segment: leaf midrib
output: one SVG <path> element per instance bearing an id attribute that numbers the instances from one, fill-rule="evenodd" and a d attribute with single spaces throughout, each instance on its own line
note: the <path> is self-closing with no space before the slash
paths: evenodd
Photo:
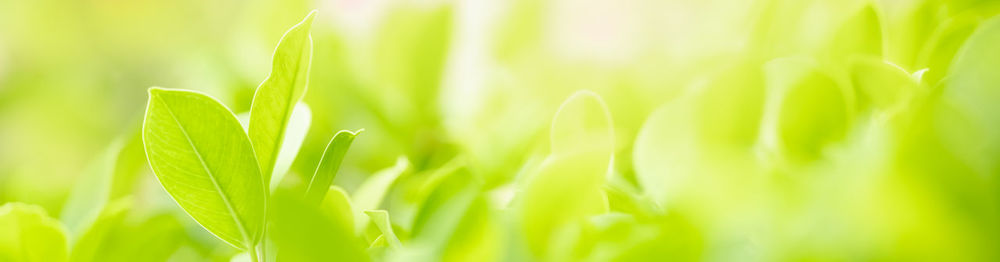
<path id="1" fill-rule="evenodd" d="M 246 241 L 248 245 L 253 245 L 253 244 L 249 237 L 249 234 L 244 226 L 235 209 L 230 202 L 229 198 L 222 190 L 215 176 L 208 167 L 198 149 L 194 144 L 189 135 L 185 127 L 180 122 L 168 104 L 161 98 L 157 96 L 157 99 L 164 107 L 168 113 L 180 129 L 186 140 L 193 150 L 205 172 L 207 173 L 217 193 L 219 194 L 228 210 L 231 217 L 237 225 L 237 227 L 243 237 L 244 241 Z M 249 246 L 245 248 L 253 248 Z"/>

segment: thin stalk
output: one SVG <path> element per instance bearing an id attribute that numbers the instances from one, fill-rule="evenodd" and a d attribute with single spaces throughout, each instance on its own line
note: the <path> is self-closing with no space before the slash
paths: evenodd
<path id="1" fill-rule="evenodd" d="M 249 256 L 251 257 L 251 261 L 254 262 L 262 262 L 259 257 L 258 255 L 257 246 L 255 245 L 249 249 Z"/>

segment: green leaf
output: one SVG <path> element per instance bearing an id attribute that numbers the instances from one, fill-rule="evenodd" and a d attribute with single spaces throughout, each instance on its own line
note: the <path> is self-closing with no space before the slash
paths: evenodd
<path id="1" fill-rule="evenodd" d="M 858 108 L 863 110 L 869 108 L 883 111 L 896 112 L 905 109 L 911 98 L 917 93 L 917 80 L 901 68 L 877 59 L 858 59 L 851 62 L 850 71 L 852 83 L 855 87 L 858 98 Z"/>
<path id="2" fill-rule="evenodd" d="M 284 139 L 286 126 L 289 122 L 295 105 L 302 97 L 306 89 L 311 62 L 312 52 L 312 40 L 309 34 L 311 25 L 316 13 L 314 9 L 304 20 L 287 31 L 276 47 L 273 58 L 272 71 L 266 80 L 257 88 L 251 107 L 249 127 L 248 132 L 263 174 L 263 181 L 269 181 L 275 171 L 275 165 Z"/>
<path id="3" fill-rule="evenodd" d="M 354 132 L 343 130 L 336 133 L 327 146 L 316 170 L 309 182 L 306 189 L 306 202 L 318 203 L 322 200 L 329 189 L 347 151 L 354 139 L 363 129 Z"/>
<path id="4" fill-rule="evenodd" d="M 302 146 L 311 124 L 312 114 L 310 107 L 303 103 L 298 103 L 294 109 L 288 124 L 285 130 L 285 134 L 274 168 L 274 172 L 270 180 L 270 189 L 275 190 L 280 184 L 290 169 Z"/>
<path id="5" fill-rule="evenodd" d="M 354 232 L 354 226 L 350 220 L 353 215 L 344 193 L 337 190 L 328 194 L 322 205 L 318 205 L 304 201 L 297 192 L 279 190 L 274 197 L 275 206 L 271 211 L 273 222 L 268 230 L 278 250 L 277 261 L 369 261 L 368 256 L 365 252 L 365 244 Z"/>
<path id="6" fill-rule="evenodd" d="M 254 246 L 260 239 L 265 217 L 265 189 L 250 142 L 233 113 L 215 99 L 198 92 L 157 88 L 151 88 L 143 130 L 143 138 L 148 160 L 161 185 L 180 206 L 197 222 L 214 235 L 237 248 L 245 250 Z"/>
<path id="7" fill-rule="evenodd" d="M 41 207 L 20 203 L 7 203 L 0 207 L 0 261 L 49 262 L 67 261 L 67 240 L 63 226 L 56 219 L 50 218 Z"/>
<path id="8" fill-rule="evenodd" d="M 962 15 L 949 19 L 938 27 L 928 41 L 923 46 L 921 50 L 917 61 L 918 65 L 916 68 L 926 68 L 928 70 L 924 76 L 925 82 L 935 86 L 949 71 L 952 61 L 956 58 L 956 54 L 981 22 L 981 18 L 977 16 L 967 15 Z"/>
<path id="9" fill-rule="evenodd" d="M 564 232 L 578 232 L 580 223 L 588 216 L 607 212 L 608 208 L 606 197 L 601 190 L 610 171 L 614 155 L 614 137 L 610 113 L 599 95 L 588 91 L 580 91 L 570 96 L 560 107 L 553 120 L 551 130 L 552 154 L 547 158 L 538 171 L 529 177 L 521 194 L 521 215 L 520 219 L 523 223 L 524 233 L 530 248 L 538 257 L 550 257 L 559 251 L 557 246 L 549 246 L 555 242 L 561 242 Z"/>
<path id="10" fill-rule="evenodd" d="M 355 190 L 352 196 L 354 202 L 355 222 L 357 232 L 362 232 L 368 226 L 369 218 L 364 214 L 363 210 L 368 210 L 377 209 L 385 197 L 388 190 L 402 174 L 409 169 L 410 164 L 407 158 L 400 156 L 394 166 L 379 171 L 372 175 Z"/>
<path id="11" fill-rule="evenodd" d="M 766 93 L 761 65 L 753 61 L 737 61 L 708 76 L 706 84 L 693 87 L 684 94 L 666 103 L 651 113 L 637 134 L 632 154 L 637 180 L 644 193 L 663 206 L 671 206 L 683 196 L 688 197 L 705 191 L 703 184 L 716 186 L 734 181 L 733 172 L 745 173 L 755 172 L 756 157 L 752 150 L 758 142 L 759 133 L 764 107 Z M 608 194 L 614 202 L 615 194 Z"/>
<path id="12" fill-rule="evenodd" d="M 942 104 L 935 113 L 938 117 L 936 125 L 946 140 L 946 145 L 969 161 L 970 165 L 982 173 L 995 174 L 1000 167 L 994 156 L 1000 154 L 1000 120 L 996 117 L 1000 109 L 1000 75 L 998 71 L 1000 63 L 1000 38 L 1000 16 L 996 16 L 982 23 L 962 47 L 950 68 L 949 75 L 945 80 L 947 84 L 941 94 Z"/>
<path id="13" fill-rule="evenodd" d="M 100 261 L 106 261 L 106 254 L 112 254 L 114 250 L 110 249 L 114 232 L 114 228 L 121 224 L 127 212 L 131 207 L 133 203 L 131 197 L 128 197 L 114 201 L 100 211 L 100 215 L 95 221 L 78 240 L 73 247 L 70 259 L 73 262 Z"/>
<path id="14" fill-rule="evenodd" d="M 833 142 L 841 140 L 846 134 L 850 122 L 852 96 L 827 74 L 821 71 L 810 61 L 793 58 L 774 59 L 766 64 L 764 69 L 768 95 L 765 117 L 766 138 L 764 142 L 771 148 L 782 154 L 787 161 L 800 163 L 814 160 L 822 156 L 826 146 Z"/>
<path id="15" fill-rule="evenodd" d="M 349 196 L 343 189 L 337 186 L 330 186 L 329 189 L 330 193 L 326 194 L 321 203 L 321 209 L 324 213 L 329 215 L 336 220 L 336 223 L 346 228 L 353 230 L 354 226 L 354 214 Z"/>
<path id="16" fill-rule="evenodd" d="M 552 123 L 550 132 L 551 150 L 552 154 L 563 154 L 587 151 L 597 151 L 608 153 L 609 159 L 614 146 L 614 135 L 611 118 L 608 108 L 598 94 L 590 91 L 578 91 L 571 95 L 558 109 Z"/>
<path id="17" fill-rule="evenodd" d="M 78 239 L 86 228 L 97 219 L 105 205 L 111 197 L 113 178 L 118 157 L 123 145 L 122 140 L 115 140 L 86 170 L 74 187 L 60 214 L 60 219 L 66 226 L 71 239 Z"/>
<path id="18" fill-rule="evenodd" d="M 883 48 L 882 33 L 882 29 L 879 17 L 873 5 L 870 4 L 865 6 L 843 24 L 834 36 L 831 46 L 831 54 L 833 59 L 843 59 L 851 56 L 862 55 L 876 57 L 881 57 Z"/>
<path id="19" fill-rule="evenodd" d="M 392 226 L 389 216 L 388 212 L 384 210 L 368 210 L 364 211 L 372 220 L 375 225 L 382 233 L 381 237 L 387 242 L 390 248 L 398 248 L 402 247 L 401 243 L 399 239 L 394 232 Z"/>

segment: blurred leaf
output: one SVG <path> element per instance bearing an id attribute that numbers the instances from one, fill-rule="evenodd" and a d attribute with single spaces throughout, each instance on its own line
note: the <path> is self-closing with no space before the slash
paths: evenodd
<path id="1" fill-rule="evenodd" d="M 608 174 L 614 156 L 612 123 L 608 110 L 600 96 L 588 91 L 580 91 L 570 96 L 562 105 L 554 117 L 551 132 L 552 153 L 537 171 L 529 177 L 520 195 L 521 215 L 525 237 L 531 250 L 536 256 L 545 258 L 562 257 L 554 254 L 567 251 L 558 249 L 561 240 L 573 241 L 563 233 L 576 231 L 580 223 L 588 216 L 608 212 L 607 201 L 602 189 L 605 178 Z M 550 244 L 557 245 L 550 248 Z"/>
<path id="2" fill-rule="evenodd" d="M 109 244 L 113 242 L 113 231 L 115 227 L 122 223 L 124 218 L 133 204 L 133 200 L 128 197 L 114 201 L 100 209 L 100 214 L 95 221 L 74 244 L 70 257 L 70 261 L 77 262 L 100 261 L 108 261 L 104 254 L 109 254 L 115 251 Z"/>
<path id="3" fill-rule="evenodd" d="M 882 28 L 880 24 L 880 18 L 873 5 L 869 4 L 863 7 L 853 16 L 846 21 L 839 29 L 834 36 L 830 46 L 832 59 L 844 59 L 854 56 L 860 56 L 881 57 L 883 48 L 882 33 Z"/>
<path id="4" fill-rule="evenodd" d="M 7 203 L 0 207 L 0 261 L 47 262 L 67 261 L 67 241 L 64 228 L 56 219 L 49 217 L 43 209 L 37 206 L 20 203 Z"/>
<path id="5" fill-rule="evenodd" d="M 272 72 L 257 90 L 252 103 L 248 133 L 258 160 L 263 174 L 263 181 L 270 182 L 272 175 L 275 171 L 275 163 L 279 157 L 279 153 L 286 134 L 286 128 L 292 116 L 296 103 L 300 100 L 306 89 L 311 61 L 312 53 L 312 40 L 309 33 L 316 11 L 312 11 L 298 24 L 289 29 L 278 43 L 273 57 Z"/>
<path id="6" fill-rule="evenodd" d="M 276 189 L 290 169 L 302 146 L 309 129 L 311 123 L 312 115 L 310 108 L 304 103 L 297 103 L 289 120 L 284 133 L 284 138 L 281 144 L 281 148 L 278 154 L 277 160 L 275 163 L 273 175 L 269 181 L 271 190 Z"/>
<path id="7" fill-rule="evenodd" d="M 318 203 L 323 200 L 325 195 L 329 189 L 347 151 L 354 139 L 363 129 L 354 132 L 343 130 L 336 133 L 327 146 L 316 170 L 308 183 L 305 194 L 307 202 Z"/>
<path id="8" fill-rule="evenodd" d="M 342 188 L 335 186 L 331 186 L 329 189 L 330 193 L 326 194 L 325 195 L 320 205 L 320 209 L 325 213 L 336 219 L 336 223 L 341 226 L 350 229 L 352 233 L 355 226 L 354 218 L 354 214 L 349 196 Z"/>
<path id="9" fill-rule="evenodd" d="M 400 248 L 402 245 L 399 239 L 395 234 L 393 230 L 391 221 L 390 221 L 388 212 L 384 210 L 367 210 L 363 212 L 367 214 L 382 233 L 380 237 L 385 239 L 388 244 L 390 248 Z"/>
<path id="10" fill-rule="evenodd" d="M 121 140 L 115 140 L 98 158 L 93 161 L 75 185 L 60 214 L 60 219 L 66 225 L 69 235 L 73 242 L 80 238 L 84 230 L 97 219 L 111 195 L 116 164 L 123 146 Z"/>
<path id="11" fill-rule="evenodd" d="M 768 116 L 771 133 L 770 146 L 777 148 L 787 160 L 800 163 L 814 160 L 821 157 L 826 146 L 843 138 L 851 121 L 851 98 L 836 81 L 807 61 L 791 58 L 772 60 L 766 64 L 764 69 L 768 91 Z"/>
<path id="12" fill-rule="evenodd" d="M 882 111 L 898 112 L 904 109 L 909 103 L 910 99 L 917 94 L 918 90 L 917 82 L 912 76 L 902 69 L 886 62 L 874 59 L 857 59 L 851 63 L 851 75 L 852 83 L 855 87 L 858 97 L 857 104 L 859 109 L 864 110 L 869 108 Z"/>
<path id="13" fill-rule="evenodd" d="M 114 226 L 112 237 L 109 241 L 104 243 L 99 254 L 99 261 L 167 261 L 187 238 L 182 225 L 175 217 L 169 214 L 162 214 L 142 219 L 135 223 L 126 222 Z"/>
<path id="14" fill-rule="evenodd" d="M 347 222 L 352 213 L 345 213 L 349 208 L 343 194 L 333 193 L 329 194 L 322 207 L 305 201 L 295 192 L 278 190 L 273 199 L 274 204 L 270 214 L 273 219 L 269 232 L 277 248 L 277 261 L 369 261 L 363 241 L 355 235 L 353 225 Z"/>
<path id="15" fill-rule="evenodd" d="M 187 213 L 210 232 L 224 241 L 240 249 L 252 248 L 260 239 L 264 224 L 265 187 L 261 180 L 260 172 L 249 141 L 232 112 L 216 100 L 206 95 L 191 91 L 151 88 L 144 128 L 144 142 L 151 167 L 164 188 Z"/>
<path id="16" fill-rule="evenodd" d="M 917 68 L 927 68 L 928 72 L 923 77 L 924 81 L 932 86 L 936 86 L 939 81 L 947 74 L 954 58 L 959 49 L 967 40 L 972 33 L 981 22 L 981 18 L 975 16 L 963 15 L 951 18 L 937 28 L 927 43 L 922 46 L 917 62 Z"/>
<path id="17" fill-rule="evenodd" d="M 416 216 L 412 233 L 413 237 L 411 246 L 420 247 L 427 253 L 425 259 L 435 261 L 467 261 L 471 260 L 484 261 L 496 260 L 502 246 L 499 242 L 497 229 L 491 220 L 486 200 L 480 192 L 481 182 L 477 181 L 466 168 L 453 170 L 433 186 Z"/>
<path id="18" fill-rule="evenodd" d="M 734 172 L 749 174 L 758 170 L 754 148 L 759 143 L 760 129 L 765 108 L 766 92 L 763 73 L 760 63 L 751 61 L 739 61 L 707 76 L 704 85 L 695 85 L 684 94 L 664 104 L 650 114 L 636 136 L 633 151 L 633 161 L 639 186 L 644 192 L 664 208 L 671 206 L 679 197 L 706 192 L 704 186 L 715 186 L 735 180 L 729 173 Z"/>
<path id="19" fill-rule="evenodd" d="M 355 211 L 355 217 L 356 229 L 359 233 L 368 225 L 369 219 L 367 215 L 362 211 L 377 209 L 391 186 L 395 183 L 396 179 L 409 168 L 409 162 L 406 158 L 401 156 L 397 160 L 394 166 L 377 172 L 371 176 L 354 191 L 352 199 L 355 201 L 353 207 Z"/>
<path id="20" fill-rule="evenodd" d="M 971 164 L 981 172 L 992 174 L 998 173 L 998 164 L 994 156 L 1000 154 L 1000 123 L 995 114 L 1000 111 L 1000 87 L 1000 74 L 996 73 L 1000 65 L 1000 30 L 1000 15 L 984 22 L 969 38 L 959 51 L 950 68 L 947 84 L 941 95 L 945 107 L 953 108 L 954 114 L 943 120 L 948 122 L 939 124 L 953 149 L 962 152 L 962 157 L 972 161 Z M 965 124 L 955 123 L 960 119 L 967 121 Z M 942 118 L 947 113 L 941 110 Z"/>

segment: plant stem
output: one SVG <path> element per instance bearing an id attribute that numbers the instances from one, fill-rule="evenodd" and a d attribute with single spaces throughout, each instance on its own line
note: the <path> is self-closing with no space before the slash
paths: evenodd
<path id="1" fill-rule="evenodd" d="M 266 243 L 266 237 L 264 238 L 262 238 L 260 246 L 260 252 L 259 252 L 261 257 L 260 261 L 263 262 L 267 262 L 268 256 L 267 258 L 266 251 L 267 250 Z M 266 226 L 265 228 L 265 233 L 266 231 Z"/>
<path id="2" fill-rule="evenodd" d="M 252 262 L 262 262 L 258 256 L 257 246 L 256 245 L 247 250 L 249 251 L 249 255 L 251 259 Z"/>

